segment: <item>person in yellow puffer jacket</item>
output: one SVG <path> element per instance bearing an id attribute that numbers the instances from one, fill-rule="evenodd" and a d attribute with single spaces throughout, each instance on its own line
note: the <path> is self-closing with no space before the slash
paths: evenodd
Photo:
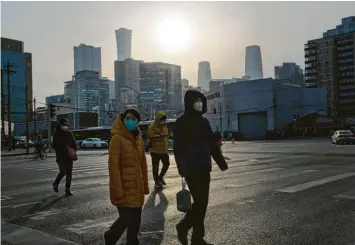
<path id="1" fill-rule="evenodd" d="M 169 134 L 168 129 L 166 125 L 166 120 L 167 118 L 164 112 L 157 112 L 156 114 L 154 123 L 148 127 L 148 138 L 150 142 L 150 153 L 152 158 L 153 176 L 155 183 L 155 188 L 161 188 L 166 185 L 164 177 L 170 165 L 168 151 L 168 146 Z M 159 165 L 161 159 L 163 166 L 159 175 Z"/>

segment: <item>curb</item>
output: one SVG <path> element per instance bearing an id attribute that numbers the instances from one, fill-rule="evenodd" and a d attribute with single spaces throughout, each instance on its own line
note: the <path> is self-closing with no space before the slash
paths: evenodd
<path id="1" fill-rule="evenodd" d="M 231 154 L 235 153 L 246 154 L 270 154 L 289 155 L 306 155 L 323 156 L 336 156 L 351 157 L 355 157 L 355 153 L 328 153 L 310 152 L 251 152 L 233 151 L 223 151 L 223 153 L 227 153 Z"/>

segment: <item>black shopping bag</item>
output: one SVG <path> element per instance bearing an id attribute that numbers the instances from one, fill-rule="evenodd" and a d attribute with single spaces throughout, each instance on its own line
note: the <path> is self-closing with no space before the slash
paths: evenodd
<path id="1" fill-rule="evenodd" d="M 188 211 L 192 209 L 192 205 L 191 196 L 190 192 L 186 189 L 186 182 L 185 184 L 183 177 L 182 180 L 182 190 L 180 191 L 176 194 L 177 204 L 177 209 L 178 211 L 186 213 Z"/>

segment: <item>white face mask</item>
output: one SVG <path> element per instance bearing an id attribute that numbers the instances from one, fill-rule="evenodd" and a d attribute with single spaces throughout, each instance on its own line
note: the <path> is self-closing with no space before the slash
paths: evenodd
<path id="1" fill-rule="evenodd" d="M 198 101 L 193 104 L 193 108 L 197 111 L 202 112 L 203 108 L 203 103 L 200 101 Z"/>
<path id="2" fill-rule="evenodd" d="M 67 131 L 68 130 L 68 126 L 61 126 L 61 127 L 63 131 Z"/>

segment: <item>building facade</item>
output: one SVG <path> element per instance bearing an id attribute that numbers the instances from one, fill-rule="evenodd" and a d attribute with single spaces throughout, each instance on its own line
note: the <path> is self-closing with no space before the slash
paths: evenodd
<path id="1" fill-rule="evenodd" d="M 346 32 L 344 27 L 338 26 L 336 29 L 330 30 L 325 33 L 323 38 L 308 41 L 305 45 L 305 86 L 314 88 L 321 87 L 327 88 L 327 98 L 328 104 L 327 113 L 329 116 L 344 117 L 355 116 L 355 32 L 353 25 L 349 25 Z M 350 17 L 343 19 L 343 23 L 348 23 L 355 18 L 355 17 Z"/>
<path id="2" fill-rule="evenodd" d="M 50 104 L 59 103 L 63 103 L 67 100 L 65 100 L 65 96 L 64 94 L 60 94 L 58 95 L 54 95 L 46 97 L 45 100 L 47 105 Z"/>
<path id="3" fill-rule="evenodd" d="M 325 111 L 326 107 L 326 90 L 323 88 L 310 89 L 290 84 L 281 83 L 276 80 L 270 78 L 264 79 L 241 82 L 230 83 L 215 88 L 205 93 L 207 100 L 207 112 L 205 115 L 209 120 L 213 129 L 221 131 L 230 130 L 235 130 L 241 133 L 247 138 L 263 138 L 267 131 L 279 130 L 284 128 L 293 121 L 295 115 L 303 116 L 315 112 L 321 113 Z"/>
<path id="4" fill-rule="evenodd" d="M 128 103 L 133 103 L 138 104 L 137 98 L 139 94 L 140 90 L 140 65 L 143 61 L 136 60 L 128 58 L 123 61 L 115 61 L 114 65 L 115 67 L 115 91 L 116 99 L 122 104 L 121 107 Z"/>
<path id="5" fill-rule="evenodd" d="M 100 77 L 101 77 L 101 48 L 83 44 L 78 45 L 80 46 L 74 46 L 74 76 L 77 72 L 84 71 L 91 71 L 98 72 Z"/>
<path id="6" fill-rule="evenodd" d="M 131 58 L 131 50 L 132 34 L 132 30 L 130 30 L 125 28 L 121 28 L 115 31 L 116 38 L 117 52 L 117 60 L 119 61 L 123 61 L 129 58 Z"/>
<path id="7" fill-rule="evenodd" d="M 304 81 L 303 70 L 295 63 L 285 62 L 280 66 L 275 66 L 275 70 L 274 68 L 275 74 L 275 79 L 281 79 L 288 80 L 290 83 L 301 86 L 304 86 Z"/>
<path id="8" fill-rule="evenodd" d="M 1 67 L 2 75 L 1 79 L 3 88 L 2 91 L 2 106 L 4 106 L 5 117 L 4 120 L 7 120 L 7 109 L 6 109 L 8 101 L 8 70 L 10 71 L 10 87 L 13 89 L 10 93 L 11 116 L 12 122 L 24 122 L 26 119 L 26 105 L 30 113 L 33 109 L 32 104 L 33 97 L 32 76 L 32 54 L 24 52 L 24 43 L 21 41 L 5 38 L 1 38 Z M 10 64 L 10 69 L 6 68 Z M 26 86 L 27 88 L 27 95 L 26 92 Z"/>
<path id="9" fill-rule="evenodd" d="M 100 80 L 98 72 L 90 71 L 81 71 L 76 74 L 74 84 L 75 107 L 79 111 L 84 111 L 91 112 L 92 108 L 99 105 L 100 97 Z"/>
<path id="10" fill-rule="evenodd" d="M 198 65 L 198 87 L 201 87 L 202 90 L 208 90 L 209 88 L 209 82 L 210 82 L 212 78 L 211 73 L 210 63 L 207 61 L 200 61 Z"/>
<path id="11" fill-rule="evenodd" d="M 262 59 L 260 46 L 255 45 L 246 47 L 245 66 L 245 76 L 249 76 L 251 80 L 259 79 L 263 79 L 263 74 Z"/>
<path id="12" fill-rule="evenodd" d="M 183 81 L 181 83 L 182 91 L 182 102 L 184 102 L 184 99 L 186 92 L 189 88 L 189 81 L 185 78 L 181 80 Z"/>

